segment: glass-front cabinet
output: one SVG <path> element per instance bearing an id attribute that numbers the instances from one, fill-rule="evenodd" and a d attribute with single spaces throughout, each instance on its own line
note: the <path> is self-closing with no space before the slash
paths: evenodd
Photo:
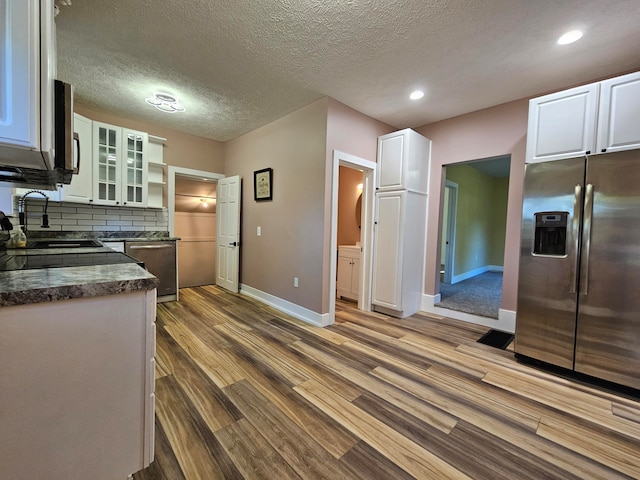
<path id="1" fill-rule="evenodd" d="M 94 172 L 93 203 L 102 205 L 137 206 L 146 206 L 147 196 L 146 176 L 147 162 L 146 154 L 148 139 L 146 133 L 123 128 L 98 122 L 93 122 Z"/>
<path id="2" fill-rule="evenodd" d="M 145 176 L 146 170 L 145 163 L 146 157 L 147 133 L 123 130 L 124 142 L 126 145 L 126 164 L 124 165 L 126 173 L 125 180 L 126 193 L 124 198 L 125 204 L 131 204 L 142 205 L 146 204 L 146 185 Z"/>

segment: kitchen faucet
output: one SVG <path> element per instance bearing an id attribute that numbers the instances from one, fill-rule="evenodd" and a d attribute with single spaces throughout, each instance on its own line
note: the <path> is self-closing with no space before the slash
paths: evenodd
<path id="1" fill-rule="evenodd" d="M 32 190 L 27 192 L 20 198 L 18 208 L 19 222 L 21 227 L 26 235 L 27 227 L 27 218 L 28 218 L 26 206 L 26 201 L 27 197 L 31 194 L 36 193 L 40 195 L 45 198 L 45 203 L 43 209 L 42 216 L 41 214 L 42 221 L 41 228 L 49 228 L 47 209 L 48 205 L 49 197 L 43 192 L 39 190 Z M 41 215 L 31 215 L 34 216 L 39 216 Z"/>

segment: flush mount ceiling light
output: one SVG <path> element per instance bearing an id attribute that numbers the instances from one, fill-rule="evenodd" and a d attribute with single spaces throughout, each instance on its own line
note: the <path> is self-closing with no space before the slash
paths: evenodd
<path id="1" fill-rule="evenodd" d="M 158 109 L 166 113 L 184 112 L 185 108 L 178 103 L 177 99 L 173 96 L 169 94 L 165 93 L 154 93 L 153 97 L 145 99 L 145 102 L 156 107 Z"/>
<path id="2" fill-rule="evenodd" d="M 410 99 L 412 100 L 416 100 L 420 99 L 424 97 L 424 92 L 420 90 L 416 90 L 410 94 Z"/>
<path id="3" fill-rule="evenodd" d="M 583 32 L 579 30 L 572 30 L 562 35 L 557 41 L 558 45 L 566 45 L 574 42 L 578 40 L 583 36 Z"/>

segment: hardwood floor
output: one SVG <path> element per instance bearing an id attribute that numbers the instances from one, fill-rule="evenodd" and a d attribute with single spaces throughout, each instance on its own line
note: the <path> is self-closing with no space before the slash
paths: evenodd
<path id="1" fill-rule="evenodd" d="M 511 350 L 503 351 L 475 342 L 488 329 L 438 316 L 419 314 L 403 320 L 357 311 L 351 303 L 338 302 L 335 325 L 320 330 L 247 297 L 230 294 L 212 286 L 180 290 L 180 302 L 158 304 L 156 372 L 156 459 L 150 467 L 134 475 L 134 479 L 206 480 L 219 479 L 480 479 L 599 479 L 640 478 L 640 403 L 517 363 Z"/>

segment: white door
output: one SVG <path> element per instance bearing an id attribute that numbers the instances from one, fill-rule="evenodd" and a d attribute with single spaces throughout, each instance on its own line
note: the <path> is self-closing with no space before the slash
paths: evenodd
<path id="1" fill-rule="evenodd" d="M 217 227 L 216 241 L 217 249 L 217 265 L 216 284 L 226 289 L 238 293 L 240 238 L 240 215 L 241 181 L 239 176 L 233 176 L 218 180 L 216 213 Z"/>

